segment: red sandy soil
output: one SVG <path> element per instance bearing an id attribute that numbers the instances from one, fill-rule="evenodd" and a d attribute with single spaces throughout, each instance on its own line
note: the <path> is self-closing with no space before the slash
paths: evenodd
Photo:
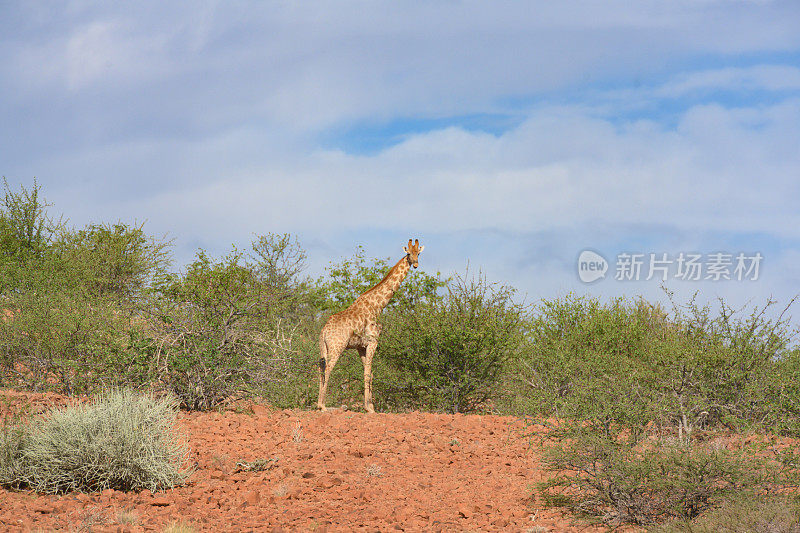
<path id="1" fill-rule="evenodd" d="M 162 531 L 171 524 L 182 523 L 200 531 L 526 531 L 534 532 L 601 531 L 605 528 L 586 527 L 552 510 L 545 510 L 531 498 L 531 486 L 544 478 L 537 452 L 521 434 L 522 422 L 512 417 L 418 413 L 396 414 L 368 414 L 338 410 L 324 413 L 295 410 L 275 410 L 259 405 L 249 405 L 245 412 L 180 412 L 176 429 L 187 436 L 191 450 L 189 461 L 198 465 L 186 485 L 160 493 L 107 491 L 89 494 L 45 495 L 0 489 L 0 531 L 100 531 L 119 532 Z M 66 402 L 65 397 L 0 390 L 0 413 L 7 414 L 26 406 L 34 413 Z M 273 460 L 265 471 L 242 471 L 236 463 L 262 459 Z"/>

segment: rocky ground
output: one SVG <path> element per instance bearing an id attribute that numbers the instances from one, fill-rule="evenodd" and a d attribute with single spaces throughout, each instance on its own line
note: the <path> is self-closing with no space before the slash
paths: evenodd
<path id="1" fill-rule="evenodd" d="M 543 476 L 537 453 L 521 435 L 522 423 L 513 417 L 417 413 L 372 415 L 340 410 L 323 413 L 294 410 L 275 410 L 259 405 L 247 405 L 242 412 L 180 412 L 177 429 L 188 437 L 191 461 L 197 467 L 186 485 L 161 493 L 107 491 L 91 494 L 46 495 L 0 490 L 0 531 L 162 531 L 179 523 L 198 531 L 512 531 L 549 532 L 602 530 L 579 525 L 556 512 L 542 509 L 531 497 L 531 486 Z M 60 396 L 0 391 L 0 412 L 7 414 L 28 406 L 34 412 L 66 402 Z"/>

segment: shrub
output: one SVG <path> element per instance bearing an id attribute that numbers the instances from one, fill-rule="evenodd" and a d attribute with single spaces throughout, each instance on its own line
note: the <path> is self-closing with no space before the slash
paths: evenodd
<path id="1" fill-rule="evenodd" d="M 669 330 L 660 326 L 662 322 L 661 311 L 642 302 L 635 304 L 620 298 L 604 305 L 595 299 L 569 295 L 563 299 L 543 300 L 528 326 L 526 341 L 519 358 L 512 362 L 522 385 L 517 399 L 525 413 L 579 420 L 589 420 L 603 427 L 615 423 L 635 431 L 642 431 L 657 415 L 656 409 L 660 389 L 652 384 L 664 370 L 656 363 L 661 350 L 669 341 Z"/>
<path id="2" fill-rule="evenodd" d="M 187 454 L 187 448 L 172 431 L 178 404 L 170 398 L 158 399 L 121 390 L 100 394 L 93 402 L 54 410 L 23 425 L 4 428 L 0 451 L 0 483 L 8 487 L 29 489 L 44 493 L 58 493 L 70 491 L 96 491 L 112 488 L 118 490 L 158 490 L 172 487 L 183 482 L 190 472 L 181 465 Z"/>
<path id="3" fill-rule="evenodd" d="M 90 392 L 104 385 L 118 383 L 119 373 L 113 365 L 129 344 L 129 323 L 134 315 L 134 304 L 141 300 L 144 289 L 163 273 L 166 266 L 166 245 L 146 236 L 141 227 L 118 223 L 112 226 L 91 225 L 81 230 L 71 230 L 48 216 L 37 185 L 30 191 L 10 192 L 6 182 L 6 192 L 0 207 L 0 301 L 3 307 L 15 310 L 13 320 L 4 320 L 0 326 L 0 382 L 35 389 L 53 387 L 69 394 Z"/>
<path id="4" fill-rule="evenodd" d="M 47 215 L 47 209 L 49 205 L 40 195 L 41 189 L 35 181 L 31 190 L 21 187 L 19 192 L 12 192 L 4 177 L 4 193 L 0 203 L 0 265 L 7 264 L 7 260 L 22 261 L 32 258 L 40 257 L 50 244 L 55 235 L 64 227 L 61 221 L 56 221 Z"/>
<path id="5" fill-rule="evenodd" d="M 79 230 L 65 231 L 53 242 L 50 251 L 59 261 L 71 284 L 77 286 L 89 297 L 110 299 L 122 307 L 130 307 L 142 298 L 144 289 L 165 275 L 168 262 L 167 244 L 145 234 L 142 224 L 132 226 L 119 222 L 112 225 L 91 224 Z"/>
<path id="6" fill-rule="evenodd" d="M 788 487 L 797 487 L 800 480 L 795 459 L 782 456 L 769 457 L 765 451 L 753 446 L 744 445 L 738 450 L 728 450 L 712 442 L 686 444 L 678 441 L 662 439 L 635 441 L 626 433 L 610 436 L 589 426 L 569 426 L 568 439 L 546 448 L 543 457 L 545 469 L 556 474 L 538 485 L 539 494 L 547 505 L 567 507 L 578 514 L 604 518 L 605 522 L 650 525 L 672 518 L 693 519 L 728 498 L 750 492 L 767 495 Z"/>
<path id="7" fill-rule="evenodd" d="M 219 260 L 213 260 L 201 251 L 182 275 L 169 275 L 151 291 L 147 309 L 147 324 L 136 341 L 136 351 L 132 354 L 138 364 L 153 361 L 151 370 L 180 400 L 182 405 L 190 409 L 207 409 L 216 407 L 235 394 L 249 394 L 269 383 L 282 381 L 295 370 L 290 363 L 294 360 L 293 333 L 298 326 L 297 317 L 303 313 L 305 287 L 300 283 L 295 283 L 296 272 L 283 272 L 280 265 L 281 255 L 288 252 L 283 240 L 273 242 L 281 247 L 268 256 L 269 240 L 258 239 L 255 248 L 259 256 L 254 258 L 236 250 Z"/>
<path id="8" fill-rule="evenodd" d="M 617 423 L 632 431 L 643 431 L 649 425 L 676 429 L 687 442 L 696 429 L 724 427 L 740 430 L 779 425 L 784 432 L 791 433 L 790 425 L 780 421 L 797 419 L 797 389 L 780 387 L 782 382 L 791 383 L 790 374 L 797 367 L 796 356 L 787 348 L 797 333 L 781 315 L 775 319 L 765 318 L 772 301 L 749 312 L 733 311 L 721 301 L 718 316 L 712 316 L 709 307 L 698 307 L 691 301 L 684 310 L 676 306 L 672 317 L 659 307 L 646 302 L 616 299 L 605 306 L 595 299 L 569 296 L 560 300 L 544 300 L 531 324 L 528 343 L 519 362 L 519 375 L 523 377 L 527 412 L 606 424 Z"/>
<path id="9" fill-rule="evenodd" d="M 513 302 L 513 291 L 510 287 L 488 283 L 484 277 L 469 278 L 465 275 L 457 277 L 446 286 L 447 293 L 443 298 L 424 301 L 408 312 L 394 311 L 386 317 L 378 353 L 397 371 L 395 384 L 377 380 L 376 390 L 389 389 L 375 395 L 379 398 L 384 393 L 401 395 L 410 406 L 455 412 L 471 412 L 486 407 L 486 402 L 491 398 L 504 364 L 521 343 L 525 307 Z"/>
<path id="10" fill-rule="evenodd" d="M 68 394 L 87 393 L 101 386 L 116 381 L 119 371 L 109 365 L 109 356 L 125 348 L 127 340 L 123 325 L 124 317 L 116 313 L 117 308 L 110 301 L 83 297 L 68 288 L 51 287 L 45 282 L 38 286 L 40 290 L 21 293 L 14 297 L 14 308 L 19 310 L 12 320 L 0 324 L 0 379 L 3 383 L 35 390 L 54 388 Z"/>
<path id="11" fill-rule="evenodd" d="M 766 426 L 776 433 L 795 436 L 800 435 L 800 378 L 800 348 L 796 347 L 790 351 L 785 352 L 774 361 L 774 374 L 767 380 L 766 395 L 769 404 L 768 417 L 764 422 Z"/>
<path id="12" fill-rule="evenodd" d="M 519 362 L 529 413 L 564 418 L 543 458 L 553 477 L 539 487 L 539 493 L 548 503 L 614 521 L 653 524 L 672 517 L 691 519 L 721 503 L 726 498 L 749 490 L 762 495 L 786 486 L 798 486 L 797 459 L 770 458 L 754 447 L 743 447 L 741 453 L 712 448 L 698 440 L 719 429 L 770 431 L 797 436 L 797 350 L 788 348 L 797 333 L 781 313 L 769 318 L 774 301 L 749 311 L 733 310 L 722 301 L 717 314 L 692 302 L 682 308 L 675 305 L 672 314 L 646 302 L 618 299 L 603 305 L 597 299 L 571 297 L 543 302 L 532 322 L 527 345 Z"/>

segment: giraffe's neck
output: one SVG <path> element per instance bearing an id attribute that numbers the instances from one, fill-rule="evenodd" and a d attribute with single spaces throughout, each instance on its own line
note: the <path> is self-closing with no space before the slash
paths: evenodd
<path id="1" fill-rule="evenodd" d="M 407 258 L 403 257 L 394 266 L 380 283 L 368 291 L 369 296 L 368 300 L 373 311 L 376 315 L 382 311 L 407 275 L 409 271 L 409 266 Z"/>

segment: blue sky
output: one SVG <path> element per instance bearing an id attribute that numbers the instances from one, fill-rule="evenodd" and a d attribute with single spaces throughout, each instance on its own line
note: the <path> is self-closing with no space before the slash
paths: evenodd
<path id="1" fill-rule="evenodd" d="M 3 2 L 0 10 L 0 172 L 13 184 L 30 185 L 35 175 L 49 201 L 77 227 L 90 222 L 145 221 L 148 232 L 173 238 L 176 263 L 189 261 L 199 246 L 216 255 L 247 244 L 254 234 L 291 232 L 298 235 L 309 256 L 309 275 L 321 274 L 329 261 L 345 258 L 361 244 L 370 256 L 399 258 L 404 241 L 417 236 L 426 246 L 420 265 L 431 271 L 483 270 L 490 279 L 516 286 L 531 301 L 568 292 L 659 298 L 658 280 L 615 281 L 615 260 L 619 253 L 761 253 L 764 258 L 757 281 L 667 281 L 680 297 L 700 290 L 701 298 L 763 301 L 771 295 L 783 301 L 800 291 L 800 5 L 795 1 L 645 1 L 590 2 L 180 2 Z M 576 258 L 584 248 L 601 253 L 611 265 L 606 278 L 587 285 L 578 279 Z"/>

